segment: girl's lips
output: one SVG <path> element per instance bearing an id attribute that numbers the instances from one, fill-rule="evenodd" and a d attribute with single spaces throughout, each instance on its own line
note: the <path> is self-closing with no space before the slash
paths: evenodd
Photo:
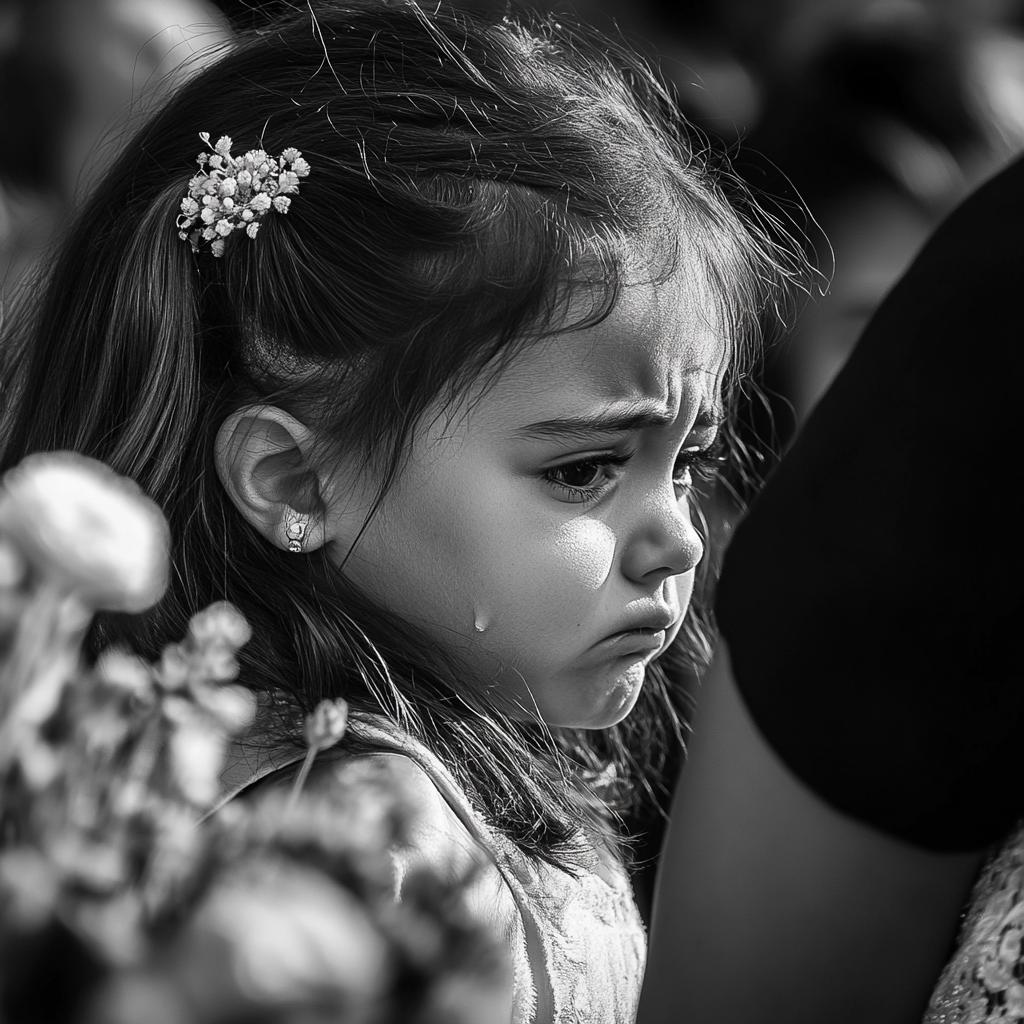
<path id="1" fill-rule="evenodd" d="M 601 641 L 595 646 L 599 649 L 623 655 L 659 652 L 664 645 L 666 638 L 666 633 L 665 629 L 639 628 L 614 634 Z"/>

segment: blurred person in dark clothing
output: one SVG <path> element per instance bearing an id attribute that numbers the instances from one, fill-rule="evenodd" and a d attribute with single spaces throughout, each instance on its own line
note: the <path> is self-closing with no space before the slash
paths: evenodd
<path id="1" fill-rule="evenodd" d="M 810 4 L 796 0 L 755 5 L 743 0 L 731 0 L 731 21 L 739 50 L 748 57 L 764 87 L 764 105 L 758 125 L 746 140 L 738 162 L 743 174 L 772 193 L 802 198 L 815 221 L 808 226 L 808 243 L 831 282 L 828 295 L 805 312 L 790 340 L 777 353 L 769 384 L 795 408 L 795 420 L 778 400 L 774 406 L 787 439 L 814 405 L 845 361 L 866 321 L 942 217 L 975 186 L 1003 166 L 1024 147 L 1024 44 L 1008 19 L 1012 5 L 993 3 L 855 2 Z"/>
<path id="2" fill-rule="evenodd" d="M 0 0 L 0 134 L 5 140 L 0 152 L 0 298 L 9 296 L 76 200 L 118 152 L 131 113 L 150 108 L 203 61 L 196 54 L 231 38 L 224 17 L 206 0 Z"/>

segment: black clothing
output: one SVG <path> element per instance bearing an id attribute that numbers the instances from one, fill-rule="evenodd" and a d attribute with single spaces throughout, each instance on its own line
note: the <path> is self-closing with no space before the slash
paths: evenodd
<path id="1" fill-rule="evenodd" d="M 726 557 L 715 607 L 741 692 L 761 732 L 795 773 L 834 806 L 901 838 L 937 850 L 978 848 L 1001 836 L 1024 811 L 1021 754 L 1024 749 L 1024 618 L 1021 599 L 1022 347 L 1024 343 L 1024 161 L 1018 161 L 976 192 L 945 221 L 876 313 L 851 358 L 737 530 Z"/>

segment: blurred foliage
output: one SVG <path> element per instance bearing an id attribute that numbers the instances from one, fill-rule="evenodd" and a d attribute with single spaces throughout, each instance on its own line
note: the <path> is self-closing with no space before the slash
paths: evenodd
<path id="1" fill-rule="evenodd" d="M 96 608 L 132 610 L 159 598 L 166 578 L 166 528 L 158 510 L 131 485 L 96 462 L 67 454 L 33 455 L 5 477 L 0 492 L 0 1020 L 5 1024 L 256 1024 L 431 1024 L 483 1024 L 508 1018 L 507 964 L 499 942 L 461 909 L 461 884 L 422 873 L 406 879 L 397 901 L 391 851 L 404 844 L 411 798 L 385 761 L 362 758 L 339 764 L 330 789 L 305 790 L 301 771 L 290 791 L 263 787 L 203 818 L 217 804 L 226 750 L 253 722 L 257 702 L 237 681 L 236 651 L 250 636 L 244 617 L 224 602 L 195 614 L 184 637 L 152 664 L 125 650 L 106 650 L 92 666 L 81 662 L 80 643 Z M 344 702 L 327 702 L 306 720 L 306 769 L 319 751 L 343 740 L 347 717 Z"/>

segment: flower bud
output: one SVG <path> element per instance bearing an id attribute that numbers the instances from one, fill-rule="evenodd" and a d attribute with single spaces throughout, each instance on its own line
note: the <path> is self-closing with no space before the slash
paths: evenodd
<path id="1" fill-rule="evenodd" d="M 155 603 L 165 591 L 168 572 L 168 527 L 160 510 L 133 482 L 121 477 L 99 462 L 71 452 L 31 454 L 4 476 L 0 490 L 0 533 L 11 541 L 34 570 L 62 591 L 75 594 L 92 609 L 138 612 Z"/>
<path id="2" fill-rule="evenodd" d="M 305 737 L 307 745 L 313 749 L 322 750 L 332 746 L 340 740 L 344 734 L 347 726 L 348 712 L 347 702 L 340 698 L 334 701 L 324 700 L 319 703 L 314 712 L 305 718 Z"/>

